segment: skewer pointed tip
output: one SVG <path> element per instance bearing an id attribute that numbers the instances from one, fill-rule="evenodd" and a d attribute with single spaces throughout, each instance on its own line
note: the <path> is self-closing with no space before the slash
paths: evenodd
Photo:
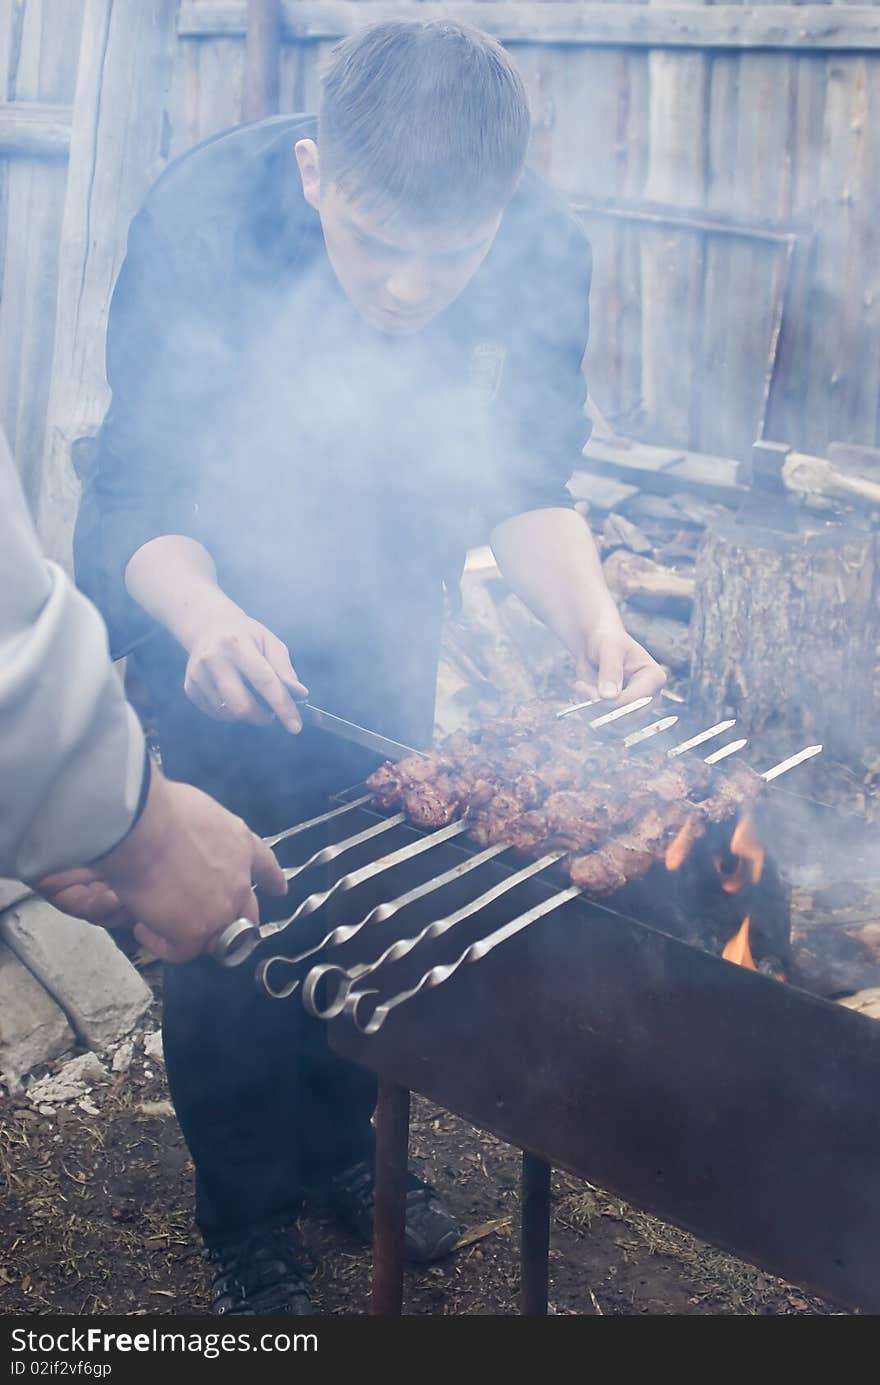
<path id="1" fill-rule="evenodd" d="M 765 782 L 770 782 L 798 765 L 822 752 L 823 744 L 815 744 L 805 748 L 775 765 L 763 773 L 762 777 Z"/>
<path id="2" fill-rule="evenodd" d="M 727 744 L 711 754 L 705 757 L 704 761 L 706 764 L 713 765 L 741 750 L 748 743 L 746 738 L 742 738 Z"/>

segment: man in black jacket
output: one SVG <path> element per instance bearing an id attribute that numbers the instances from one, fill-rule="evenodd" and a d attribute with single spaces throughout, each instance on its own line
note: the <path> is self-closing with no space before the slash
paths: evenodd
<path id="1" fill-rule="evenodd" d="M 300 724 L 295 701 L 307 692 L 318 705 L 412 745 L 430 743 L 443 590 L 455 591 L 466 545 L 478 533 L 488 535 L 507 582 L 556 633 L 575 658 L 578 690 L 612 699 L 654 693 L 664 680 L 655 662 L 626 633 L 604 582 L 594 544 L 565 487 L 588 433 L 581 365 L 587 339 L 591 252 L 576 219 L 536 176 L 522 172 L 530 124 L 523 84 L 502 49 L 486 36 L 453 24 L 416 22 L 375 25 L 338 45 L 324 80 L 321 115 L 280 117 L 219 135 L 167 169 L 134 222 L 111 310 L 106 358 L 112 395 L 76 536 L 79 579 L 105 612 L 118 654 L 132 649 L 154 700 L 167 771 L 209 791 L 265 834 L 325 809 L 328 791 L 362 779 L 372 762 Z M 199 961 L 168 973 L 164 1029 L 171 1094 L 197 1169 L 197 1217 L 215 1263 L 215 1311 L 308 1311 L 288 1223 L 303 1190 L 320 1189 L 366 1234 L 370 1224 L 373 1080 L 334 1058 L 299 1006 L 265 1004 L 243 978 Z M 429 1188 L 413 1180 L 406 1219 L 410 1257 L 431 1260 L 454 1244 L 458 1228 Z"/>

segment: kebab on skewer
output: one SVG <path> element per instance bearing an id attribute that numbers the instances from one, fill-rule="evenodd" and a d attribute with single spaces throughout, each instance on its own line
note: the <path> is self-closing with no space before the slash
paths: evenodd
<path id="1" fill-rule="evenodd" d="M 402 807 L 416 824 L 432 830 L 463 818 L 472 837 L 482 846 L 505 842 L 524 855 L 535 857 L 556 850 L 567 851 L 571 881 L 594 896 L 608 895 L 647 872 L 686 824 L 699 836 L 709 823 L 732 815 L 754 800 L 763 787 L 762 778 L 741 763 L 719 772 L 700 760 L 670 762 L 662 753 L 628 755 L 623 747 L 604 743 L 583 724 L 557 720 L 545 704 L 532 705 L 513 716 L 498 720 L 473 739 L 456 732 L 439 751 L 380 767 L 368 782 L 381 807 Z"/>

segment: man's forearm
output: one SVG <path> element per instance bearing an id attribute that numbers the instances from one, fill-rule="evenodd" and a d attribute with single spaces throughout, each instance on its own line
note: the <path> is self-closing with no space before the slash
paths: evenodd
<path id="1" fill-rule="evenodd" d="M 506 520 L 492 531 L 490 541 L 500 568 L 509 586 L 574 654 L 580 649 L 585 633 L 604 628 L 622 628 L 620 616 L 605 580 L 596 546 L 586 522 L 574 511 L 560 508 L 532 511 Z"/>
<path id="2" fill-rule="evenodd" d="M 125 582 L 129 594 L 156 620 L 166 627 L 185 649 L 189 650 L 208 614 L 234 605 L 218 585 L 215 563 L 207 550 L 195 540 L 181 535 L 167 535 L 153 540 L 139 548 L 126 565 Z"/>

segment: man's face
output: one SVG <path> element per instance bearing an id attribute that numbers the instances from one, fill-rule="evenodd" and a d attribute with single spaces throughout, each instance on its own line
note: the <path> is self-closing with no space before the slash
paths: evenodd
<path id="1" fill-rule="evenodd" d="M 319 212 L 328 256 L 339 283 L 361 316 L 374 328 L 389 335 L 408 335 L 419 331 L 459 296 L 486 256 L 498 230 L 503 212 L 480 224 L 457 228 L 410 227 L 358 208 L 334 185 L 320 184 L 317 147 L 312 140 L 299 141 L 296 150 L 305 198 Z"/>

